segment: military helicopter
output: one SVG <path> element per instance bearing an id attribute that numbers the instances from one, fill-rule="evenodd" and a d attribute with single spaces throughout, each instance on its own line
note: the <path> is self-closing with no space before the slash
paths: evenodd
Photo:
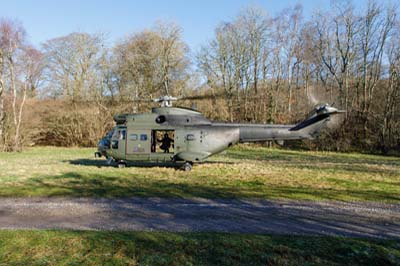
<path id="1" fill-rule="evenodd" d="M 152 101 L 162 104 L 161 107 L 152 108 L 151 113 L 118 114 L 114 116 L 115 126 L 98 144 L 98 150 L 95 154 L 96 157 L 105 156 L 109 163 L 116 162 L 119 168 L 124 168 L 128 161 L 183 162 L 182 170 L 190 171 L 194 163 L 200 162 L 215 154 L 219 153 L 238 143 L 269 141 L 280 141 L 302 139 L 312 139 L 316 137 L 332 116 L 343 112 L 327 104 L 317 106 L 305 120 L 294 125 L 260 124 L 247 124 L 212 122 L 197 111 L 192 109 L 172 106 L 172 102 L 186 98 L 180 98 L 169 96 L 163 96 Z M 196 99 L 195 95 L 192 99 Z"/>

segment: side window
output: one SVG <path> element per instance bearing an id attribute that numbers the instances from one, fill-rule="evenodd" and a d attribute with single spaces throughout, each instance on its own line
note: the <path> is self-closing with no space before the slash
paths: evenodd
<path id="1" fill-rule="evenodd" d="M 141 142 L 142 141 L 146 141 L 147 139 L 147 134 L 141 134 L 140 137 Z"/>

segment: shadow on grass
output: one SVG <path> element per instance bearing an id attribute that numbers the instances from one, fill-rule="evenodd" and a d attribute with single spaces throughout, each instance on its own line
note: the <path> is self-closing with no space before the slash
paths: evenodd
<path id="1" fill-rule="evenodd" d="M 159 162 L 139 161 L 128 161 L 127 167 L 139 167 L 148 168 L 157 167 L 174 168 L 179 169 L 183 164 L 183 162 L 176 162 L 176 163 L 168 161 L 166 162 Z M 67 162 L 74 165 L 88 166 L 107 167 L 114 167 L 118 166 L 114 163 L 108 164 L 106 160 L 88 159 L 77 159 L 73 160 L 64 161 L 62 162 Z M 207 161 L 205 162 L 201 162 L 195 163 L 195 165 L 212 164 L 221 164 L 219 163 L 228 164 L 234 164 L 233 162 L 217 161 Z"/>
<path id="2" fill-rule="evenodd" d="M 39 177 L 30 179 L 24 183 L 14 187 L 0 187 L 0 196 L 60 196 L 83 197 L 108 197 L 112 198 L 121 197 L 157 197 L 190 198 L 200 197 L 205 198 L 248 198 L 289 199 L 326 200 L 352 200 L 371 201 L 400 202 L 400 194 L 394 190 L 389 191 L 383 189 L 377 190 L 357 187 L 349 189 L 345 183 L 341 189 L 333 189 L 306 187 L 274 186 L 270 186 L 266 185 L 261 182 L 246 181 L 218 184 L 209 183 L 199 184 L 198 182 L 190 180 L 190 175 L 183 177 L 182 181 L 153 180 L 136 174 L 128 173 L 115 173 L 115 175 L 95 174 L 90 173 L 82 174 L 75 172 L 69 172 L 64 174 L 59 175 Z"/>
<path id="3" fill-rule="evenodd" d="M 111 162 L 113 163 L 108 164 L 106 160 L 86 159 L 77 159 L 73 160 L 64 161 L 62 162 L 67 162 L 74 165 L 88 166 L 107 167 L 117 167 L 116 163 Z M 140 167 L 150 168 L 153 167 L 159 167 L 176 168 L 182 165 L 183 164 L 179 164 L 171 162 L 133 162 L 129 161 L 127 166 Z"/>

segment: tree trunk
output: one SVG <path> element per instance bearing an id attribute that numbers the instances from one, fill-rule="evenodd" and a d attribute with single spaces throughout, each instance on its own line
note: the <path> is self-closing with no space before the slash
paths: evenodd
<path id="1" fill-rule="evenodd" d="M 3 75 L 4 64 L 3 57 L 3 53 L 1 49 L 0 50 L 0 151 L 4 151 L 5 147 L 4 146 L 4 134 L 5 120 L 4 101 L 3 95 L 4 91 L 4 85 L 2 77 Z"/>
<path id="2" fill-rule="evenodd" d="M 13 97 L 12 101 L 12 105 L 13 119 L 15 130 L 13 147 L 13 151 L 18 151 L 20 150 L 20 146 L 19 131 L 18 126 L 20 123 L 18 122 L 17 105 L 17 97 L 18 97 L 15 79 L 14 66 L 12 57 L 8 59 L 8 64 L 10 72 L 10 84 L 12 92 L 12 97 Z"/>
<path id="3" fill-rule="evenodd" d="M 3 92 L 3 83 L 0 77 L 0 151 L 4 151 L 4 134 L 5 118 L 4 103 L 4 99 L 2 98 Z"/>
<path id="4" fill-rule="evenodd" d="M 25 83 L 23 87 L 23 96 L 19 109 L 15 134 L 15 143 L 16 151 L 21 151 L 21 146 L 20 129 L 22 121 L 22 115 L 24 106 L 26 101 L 27 91 L 27 83 Z"/>

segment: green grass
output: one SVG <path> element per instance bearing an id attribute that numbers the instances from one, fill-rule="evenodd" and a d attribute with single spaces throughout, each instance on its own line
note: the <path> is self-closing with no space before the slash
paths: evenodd
<path id="1" fill-rule="evenodd" d="M 0 265 L 250 265 L 388 265 L 400 265 L 400 242 L 392 240 L 385 241 L 329 237 L 280 236 L 215 233 L 192 233 L 128 232 L 60 231 L 23 231 L 0 231 Z"/>
<path id="2" fill-rule="evenodd" d="M 368 201 L 400 202 L 400 158 L 360 154 L 347 154 L 339 153 L 292 151 L 249 146 L 237 146 L 221 155 L 211 157 L 210 162 L 196 165 L 190 174 L 170 167 L 156 166 L 151 167 L 133 166 L 123 169 L 107 166 L 104 160 L 97 160 L 93 158 L 94 149 L 41 147 L 30 148 L 21 153 L 0 153 L 0 197 L 51 196 L 120 197 L 141 196 L 176 197 L 241 198 L 292 199 L 321 200 Z"/>
<path id="3" fill-rule="evenodd" d="M 170 167 L 155 166 L 149 167 L 133 166 L 123 169 L 107 166 L 103 160 L 92 159 L 94 149 L 39 147 L 29 149 L 21 153 L 0 153 L 0 197 L 51 196 L 123 197 L 134 196 L 236 198 L 298 199 L 317 200 L 346 200 L 400 202 L 400 158 L 357 154 L 288 151 L 250 146 L 239 146 L 211 159 L 209 163 L 196 165 L 190 174 Z M 377 240 L 334 237 L 288 236 L 214 233 L 121 232 L 69 231 L 0 230 L 0 266 L 5 265 L 400 265 L 400 242 L 395 240 Z"/>

